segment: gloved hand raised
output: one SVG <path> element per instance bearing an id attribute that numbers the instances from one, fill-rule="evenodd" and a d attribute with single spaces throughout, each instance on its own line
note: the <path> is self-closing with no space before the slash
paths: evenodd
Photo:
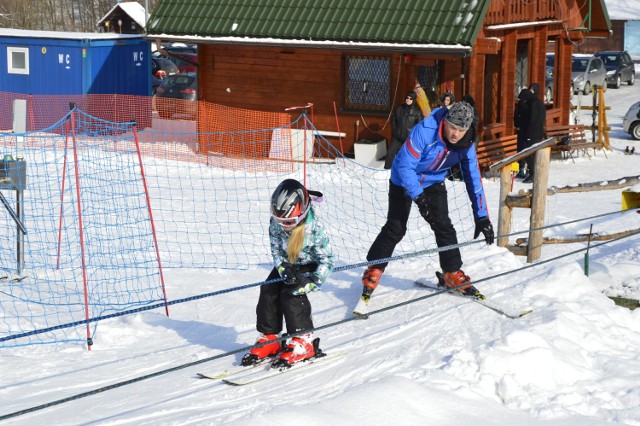
<path id="1" fill-rule="evenodd" d="M 484 236 L 487 244 L 493 244 L 495 237 L 493 227 L 488 217 L 484 217 L 475 219 L 475 225 L 474 240 L 482 233 Z"/>
<path id="2" fill-rule="evenodd" d="M 429 223 L 430 223 L 436 218 L 431 210 L 430 203 L 429 199 L 425 192 L 423 192 L 413 200 L 416 204 L 423 218 Z"/>

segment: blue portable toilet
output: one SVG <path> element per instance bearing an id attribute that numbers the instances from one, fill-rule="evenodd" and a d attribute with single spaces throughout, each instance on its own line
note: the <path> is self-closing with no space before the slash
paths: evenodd
<path id="1" fill-rule="evenodd" d="M 36 95 L 52 95 L 115 94 L 151 96 L 151 54 L 149 41 L 139 34 L 93 33 L 34 31 L 1 28 L 0 33 L 0 91 Z"/>

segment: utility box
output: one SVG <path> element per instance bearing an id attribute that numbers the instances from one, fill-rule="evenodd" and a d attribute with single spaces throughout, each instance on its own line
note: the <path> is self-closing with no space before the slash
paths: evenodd
<path id="1" fill-rule="evenodd" d="M 640 190 L 636 191 L 634 186 L 634 188 L 622 191 L 622 210 L 637 208 L 640 208 Z"/>
<path id="2" fill-rule="evenodd" d="M 0 189 L 15 190 L 22 190 L 26 189 L 26 162 L 23 160 L 12 160 L 0 160 Z"/>
<path id="3" fill-rule="evenodd" d="M 354 159 L 358 163 L 368 167 L 378 167 L 381 160 L 386 156 L 387 152 L 386 140 L 382 139 L 383 140 L 361 140 L 354 143 Z"/>

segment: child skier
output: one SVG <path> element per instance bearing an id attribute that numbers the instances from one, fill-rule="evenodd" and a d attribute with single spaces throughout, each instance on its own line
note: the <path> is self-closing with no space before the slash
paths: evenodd
<path id="1" fill-rule="evenodd" d="M 259 299 L 256 310 L 257 316 L 257 330 L 262 333 L 256 342 L 268 344 L 253 349 L 242 358 L 242 365 L 252 365 L 267 357 L 278 357 L 273 366 L 290 366 L 297 362 L 314 357 L 318 351 L 319 338 L 314 340 L 312 332 L 310 332 L 287 339 L 284 345 L 276 340 L 283 327 L 283 316 L 289 334 L 312 329 L 311 307 L 307 294 L 318 290 L 332 270 L 334 263 L 329 241 L 323 227 L 316 219 L 311 197 L 320 201 L 322 194 L 315 191 L 308 191 L 299 181 L 292 179 L 286 179 L 280 183 L 273 193 L 271 199 L 271 215 L 269 231 L 271 249 L 275 267 L 268 276 L 267 281 L 282 277 L 282 281 L 261 286 Z"/>

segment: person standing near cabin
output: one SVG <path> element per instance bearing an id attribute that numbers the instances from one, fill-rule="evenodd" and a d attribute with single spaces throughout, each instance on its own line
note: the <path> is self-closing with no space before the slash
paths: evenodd
<path id="1" fill-rule="evenodd" d="M 416 104 L 416 99 L 417 95 L 413 90 L 406 94 L 404 102 L 396 107 L 391 121 L 392 135 L 392 142 L 386 155 L 384 169 L 390 169 L 396 155 L 407 138 L 411 129 L 423 118 L 421 110 Z"/>
<path id="2" fill-rule="evenodd" d="M 317 220 L 312 201 L 321 200 L 322 193 L 307 190 L 301 183 L 294 179 L 286 179 L 280 183 L 273 193 L 271 199 L 271 216 L 269 230 L 271 250 L 275 266 L 267 278 L 267 282 L 281 277 L 283 280 L 261 286 L 259 300 L 256 308 L 257 318 L 257 329 L 261 334 L 256 343 L 266 345 L 252 349 L 243 357 L 241 364 L 245 366 L 255 364 L 268 357 L 278 357 L 274 362 L 274 367 L 286 367 L 317 355 L 319 351 L 319 339 L 313 339 L 313 328 L 311 303 L 306 295 L 319 289 L 333 269 L 334 262 L 329 240 L 323 227 Z M 308 332 L 287 339 L 284 345 L 276 339 L 283 328 L 283 317 L 286 324 L 288 335 L 308 330 Z"/>
<path id="3" fill-rule="evenodd" d="M 412 203 L 416 204 L 422 217 L 432 227 L 438 248 L 458 244 L 456 232 L 449 216 L 447 191 L 445 181 L 451 167 L 459 164 L 474 214 L 475 224 L 474 240 L 482 233 L 487 244 L 494 243 L 494 232 L 489 217 L 474 144 L 470 138 L 464 138 L 473 121 L 473 109 L 467 102 L 457 102 L 450 109 L 438 108 L 428 117 L 415 126 L 393 162 L 389 184 L 387 220 L 368 252 L 366 259 L 370 262 L 391 257 L 396 246 L 405 236 Z M 438 252 L 445 285 L 450 288 L 456 288 L 465 294 L 474 295 L 480 293 L 470 283 L 470 279 L 461 269 L 463 262 L 458 248 Z M 361 300 L 367 304 L 388 263 L 384 262 L 368 266 L 362 277 L 363 290 Z"/>
<path id="4" fill-rule="evenodd" d="M 543 102 L 540 98 L 540 86 L 536 83 L 532 83 L 528 88 L 521 91 L 518 97 L 519 98 L 514 115 L 514 124 L 517 130 L 518 153 L 523 150 L 541 141 L 544 136 L 546 120 L 546 109 Z M 520 162 L 520 171 L 517 176 L 524 178 L 523 183 L 532 183 L 534 176 L 534 172 L 535 154 L 531 154 Z M 523 170 L 524 163 L 528 167 L 526 175 Z"/>
<path id="5" fill-rule="evenodd" d="M 474 114 L 472 123 L 465 137 L 469 137 L 477 150 L 477 144 L 479 140 L 478 131 L 479 118 L 479 114 L 475 106 L 475 99 L 470 95 L 467 94 L 462 97 L 462 101 L 468 103 L 473 109 L 473 114 Z"/>
<path id="6" fill-rule="evenodd" d="M 455 102 L 455 98 L 453 94 L 451 93 L 446 93 L 440 98 L 440 102 L 442 106 L 443 107 L 449 109 L 453 104 Z"/>

